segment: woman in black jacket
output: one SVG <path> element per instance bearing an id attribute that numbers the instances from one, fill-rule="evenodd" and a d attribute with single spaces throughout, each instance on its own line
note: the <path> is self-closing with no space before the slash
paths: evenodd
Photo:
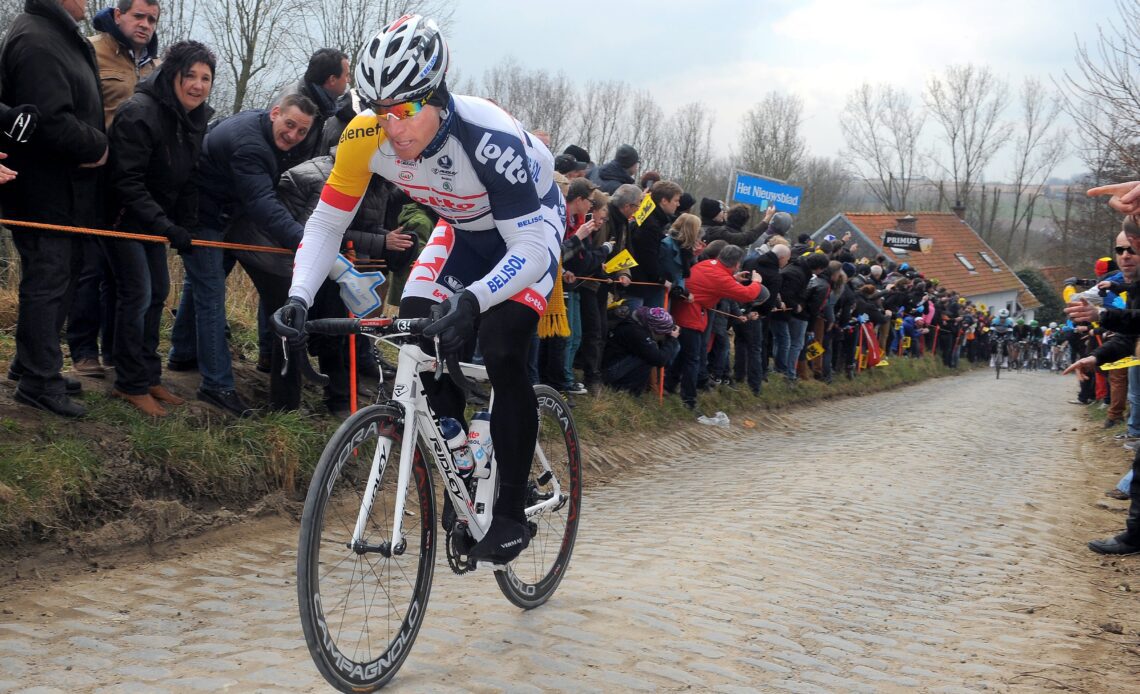
<path id="1" fill-rule="evenodd" d="M 191 252 L 191 237 L 186 228 L 194 226 L 197 218 L 197 190 L 192 180 L 212 109 L 205 103 L 211 91 L 216 59 L 206 46 L 192 40 L 171 45 L 158 72 L 139 85 L 135 94 L 119 108 L 109 134 L 114 221 L 117 228 L 129 232 L 164 235 L 179 253 Z M 157 352 L 161 314 L 170 286 L 165 244 L 116 239 L 106 242 L 107 253 L 117 281 L 117 305 L 113 351 L 116 377 L 112 393 L 153 417 L 167 414 L 162 404 L 178 405 L 184 401 L 161 384 L 161 360 Z"/>

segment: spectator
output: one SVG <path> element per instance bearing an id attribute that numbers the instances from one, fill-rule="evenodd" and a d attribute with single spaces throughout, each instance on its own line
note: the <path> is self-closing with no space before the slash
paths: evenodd
<path id="1" fill-rule="evenodd" d="M 750 215 L 748 205 L 734 205 L 724 215 L 724 225 L 716 224 L 708 226 L 704 233 L 704 240 L 708 242 L 722 237 L 731 244 L 747 248 L 754 244 L 767 230 L 770 222 L 775 213 L 775 208 L 769 207 L 762 221 L 755 227 L 750 230 L 744 230 Z"/>
<path id="2" fill-rule="evenodd" d="M 295 249 L 304 231 L 278 199 L 275 193 L 283 155 L 305 139 L 317 110 L 315 104 L 302 95 L 286 95 L 272 110 L 254 110 L 238 113 L 221 122 L 206 135 L 196 180 L 199 188 L 199 224 L 193 233 L 196 238 L 220 242 L 237 222 L 256 225 L 275 240 L 275 246 Z M 173 370 L 198 369 L 202 377 L 198 398 L 234 415 L 249 416 L 253 412 L 235 391 L 231 359 L 225 335 L 225 269 L 221 249 L 201 248 L 182 258 L 186 273 L 181 300 L 171 337 L 172 347 L 167 367 Z M 284 357 L 276 340 L 270 386 L 271 405 L 281 408 L 295 407 L 299 391 L 299 370 L 291 370 L 287 380 L 280 375 Z M 280 299 L 274 310 L 288 297 L 278 296 L 279 285 L 271 274 L 243 263 L 266 305 Z"/>
<path id="3" fill-rule="evenodd" d="M 802 264 L 802 260 L 797 258 L 788 262 L 781 270 L 780 297 L 780 311 L 774 313 L 769 322 L 773 339 L 772 349 L 775 367 L 777 371 L 793 382 L 797 380 L 796 367 L 799 351 L 802 347 L 807 325 L 804 310 L 804 296 L 808 287 L 809 274 Z"/>
<path id="4" fill-rule="evenodd" d="M 393 219 L 390 202 L 396 191 L 390 182 L 373 176 L 344 237 L 343 242 L 352 242 L 358 260 L 374 259 L 384 261 L 387 273 L 401 273 L 410 267 L 418 254 L 417 237 L 400 227 L 389 230 Z M 298 224 L 304 225 L 316 207 L 325 184 L 333 168 L 334 155 L 325 155 L 301 163 L 282 174 L 277 192 L 281 202 Z M 324 391 L 326 408 L 336 417 L 345 418 L 350 412 L 348 338 L 314 334 L 309 336 L 308 351 L 317 357 L 319 368 L 330 380 Z M 257 271 L 286 283 L 285 292 L 292 275 L 292 257 L 241 251 L 237 255 L 244 268 L 254 267 Z M 309 319 L 347 316 L 347 310 L 339 294 L 339 285 L 327 279 L 316 294 Z M 278 245 L 278 241 L 260 226 L 243 224 L 238 231 L 245 235 L 242 242 L 258 245 Z M 292 402 L 299 400 L 300 390 L 293 394 L 294 381 L 285 381 L 288 392 L 281 395 L 280 407 L 295 407 Z M 357 351 L 358 362 L 369 359 L 372 350 L 370 341 Z M 370 363 L 378 370 L 379 366 L 373 358 Z"/>
<path id="5" fill-rule="evenodd" d="M 738 382 L 747 382 L 754 395 L 760 395 L 763 381 L 767 378 L 767 355 L 765 351 L 765 335 L 770 315 L 778 306 L 781 283 L 780 269 L 790 261 L 790 248 L 785 244 L 777 244 L 762 252 L 750 253 L 742 264 L 742 269 L 750 273 L 757 272 L 761 277 L 762 284 L 768 291 L 768 299 L 762 303 L 753 305 L 746 314 L 749 321 L 735 325 L 734 332 L 736 337 L 735 344 L 734 375 Z"/>
<path id="6" fill-rule="evenodd" d="M 316 105 L 317 110 L 312 119 L 312 123 L 303 140 L 282 154 L 282 171 L 291 168 L 298 163 L 327 153 L 328 147 L 321 147 L 325 122 L 333 118 L 345 104 L 337 101 L 347 93 L 350 72 L 348 56 L 342 51 L 332 48 L 320 48 L 313 53 L 303 76 L 300 80 L 288 86 L 273 98 L 272 105 L 279 105 L 283 97 L 292 94 L 297 94 L 305 97 Z"/>
<path id="7" fill-rule="evenodd" d="M 621 185 L 634 184 L 640 161 L 639 154 L 635 148 L 627 144 L 623 144 L 617 148 L 614 159 L 594 170 L 591 180 L 605 193 L 613 195 Z"/>
<path id="8" fill-rule="evenodd" d="M 631 231 L 629 250 L 637 263 L 630 272 L 631 284 L 627 289 L 627 301 L 632 309 L 642 304 L 652 307 L 663 307 L 668 286 L 648 286 L 663 284 L 666 280 L 662 275 L 659 263 L 661 244 L 672 221 L 682 193 L 681 187 L 672 181 L 658 181 L 649 194 L 655 205 L 653 211 L 638 225 L 635 221 Z"/>
<path id="9" fill-rule="evenodd" d="M 704 249 L 704 244 L 700 239 L 700 219 L 694 215 L 685 213 L 679 215 L 670 228 L 669 234 L 661 241 L 659 252 L 659 263 L 661 276 L 671 285 L 670 293 L 672 301 L 690 299 L 689 294 L 685 286 L 685 279 L 689 276 L 691 267 L 696 262 L 696 256 Z"/>
<path id="10" fill-rule="evenodd" d="M 160 15 L 158 0 L 118 0 L 116 6 L 103 9 L 93 17 L 92 26 L 97 32 L 89 40 L 94 48 L 99 69 L 103 100 L 105 127 L 109 130 L 119 106 L 133 95 L 138 84 L 156 70 L 159 49 L 156 30 Z"/>
<path id="11" fill-rule="evenodd" d="M 680 351 L 667 378 L 666 387 L 680 385 L 681 399 L 685 406 L 691 410 L 696 408 L 697 378 L 700 358 L 705 351 L 703 336 L 708 320 L 707 310 L 713 307 L 722 297 L 744 302 L 763 301 L 760 275 L 754 271 L 750 276 L 751 282 L 748 286 L 740 284 L 735 276 L 745 252 L 737 246 L 725 246 L 718 258 L 702 261 L 693 266 L 687 285 L 694 301 L 678 302 L 672 309 L 674 319 L 681 328 L 679 335 Z"/>
<path id="12" fill-rule="evenodd" d="M 653 185 L 662 180 L 660 173 L 654 170 L 651 170 L 644 173 L 640 178 L 639 185 L 642 189 L 642 190 L 647 192 L 651 189 Z"/>
<path id="13" fill-rule="evenodd" d="M 584 177 L 586 176 L 586 170 L 589 166 L 588 162 L 583 162 L 579 161 L 572 155 L 564 153 L 556 156 L 555 161 L 555 170 L 566 177 L 571 180 Z"/>
<path id="14" fill-rule="evenodd" d="M 564 149 L 563 154 L 567 154 L 572 156 L 579 162 L 586 164 L 585 172 L 585 176 L 592 179 L 592 174 L 595 168 L 596 168 L 592 162 L 589 152 L 577 145 L 571 144 Z"/>
<path id="15" fill-rule="evenodd" d="M 84 5 L 76 0 L 26 0 L 25 10 L 10 23 L 0 54 L 0 79 L 7 102 L 33 105 L 41 115 L 37 135 L 26 144 L 10 148 L 8 162 L 21 174 L 0 188 L 0 201 L 7 216 L 20 220 L 75 226 L 99 227 L 102 223 L 101 171 L 109 156 L 97 65 L 91 44 L 79 33 L 78 23 L 85 18 Z M 61 376 L 62 358 L 59 336 L 69 308 L 75 278 L 82 263 L 81 247 L 75 235 L 18 228 L 11 231 L 21 262 L 15 357 L 8 378 L 18 381 L 15 400 L 65 417 L 82 417 L 87 410 L 68 397 L 80 391 L 80 385 Z"/>
<path id="16" fill-rule="evenodd" d="M 702 226 L 702 239 L 709 240 L 704 238 L 706 237 L 710 228 L 724 225 L 726 214 L 726 209 L 724 203 L 710 198 L 702 198 L 698 209 L 700 214 Z"/>
<path id="17" fill-rule="evenodd" d="M 677 340 L 680 331 L 669 312 L 662 308 L 639 307 L 633 311 L 623 305 L 620 309 L 619 318 L 608 334 L 603 361 L 604 382 L 608 387 L 638 395 L 648 390 L 652 369 L 669 366 L 681 348 Z"/>
<path id="18" fill-rule="evenodd" d="M 171 45 L 161 69 L 138 86 L 138 91 L 120 107 L 109 131 L 111 145 L 110 172 L 118 228 L 132 233 L 163 233 L 180 253 L 192 251 L 190 231 L 197 218 L 197 191 L 192 179 L 212 109 L 206 103 L 213 84 L 215 57 L 202 43 L 186 41 Z M 163 404 L 178 405 L 185 402 L 161 384 L 162 363 L 158 354 L 159 328 L 170 285 L 166 249 L 162 244 L 108 238 L 105 246 L 117 288 L 113 356 L 116 367 L 113 394 L 151 416 L 166 416 Z"/>
<path id="19" fill-rule="evenodd" d="M 109 131 L 118 108 L 134 93 L 138 83 L 154 72 L 157 63 L 158 41 L 155 34 L 160 10 L 157 0 L 119 0 L 117 6 L 105 8 L 95 15 L 91 23 L 97 33 L 88 39 L 94 48 L 99 69 L 106 129 Z M 77 279 L 67 327 L 67 340 L 75 371 L 85 376 L 103 378 L 106 373 L 99 356 L 109 365 L 113 364 L 114 328 L 116 317 L 116 279 L 111 271 L 105 243 L 95 237 L 82 237 L 84 263 Z"/>
<path id="20" fill-rule="evenodd" d="M 606 319 L 609 296 L 608 284 L 598 281 L 585 281 L 578 287 L 585 293 L 581 296 L 582 340 L 580 349 L 582 366 L 584 372 L 583 381 L 587 388 L 593 388 L 601 383 L 600 366 L 606 333 Z M 618 188 L 603 209 L 593 212 L 603 216 L 600 229 L 591 234 L 590 242 L 595 249 L 609 242 L 611 256 L 626 248 L 628 221 L 642 200 L 642 192 L 636 185 L 628 184 Z M 629 286 L 629 272 L 614 273 L 616 280 L 624 286 Z M 609 279 L 608 273 L 600 270 L 592 276 L 599 280 Z M 602 194 L 599 190 L 594 195 Z"/>
<path id="21" fill-rule="evenodd" d="M 595 247 L 589 240 L 591 235 L 604 224 L 604 219 L 592 212 L 593 206 L 592 197 L 596 189 L 588 179 L 578 178 L 571 182 L 565 195 L 567 215 L 567 233 L 561 245 L 562 255 L 564 296 L 570 333 L 565 350 L 563 371 L 568 393 L 581 394 L 587 390 L 585 384 L 577 381 L 572 367 L 583 338 L 581 301 L 583 293 L 591 300 L 596 296 L 593 291 L 583 291 L 583 285 L 596 283 L 578 280 L 579 277 L 590 277 L 598 272 L 613 243 Z"/>

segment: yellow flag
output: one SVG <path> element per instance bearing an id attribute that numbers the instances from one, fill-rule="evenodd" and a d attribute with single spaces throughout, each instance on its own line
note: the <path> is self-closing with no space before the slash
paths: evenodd
<path id="1" fill-rule="evenodd" d="M 821 356 L 825 351 L 821 343 L 817 341 L 814 341 L 806 346 L 806 360 L 813 360 Z"/>
<path id="2" fill-rule="evenodd" d="M 902 341 L 901 347 L 905 350 L 911 348 L 911 337 L 907 336 L 903 336 Z"/>
<path id="3" fill-rule="evenodd" d="M 628 249 L 624 249 L 604 264 L 603 268 L 606 273 L 613 273 L 628 269 L 638 265 L 636 261 L 629 252 Z"/>
<path id="4" fill-rule="evenodd" d="M 635 213 L 634 218 L 638 226 L 641 226 L 647 217 L 655 210 L 656 206 L 651 196 L 646 194 L 641 204 Z"/>
<path id="5" fill-rule="evenodd" d="M 884 358 L 879 361 L 875 365 L 876 368 L 888 366 L 890 365 L 887 359 Z"/>
<path id="6" fill-rule="evenodd" d="M 1140 359 L 1134 356 L 1129 356 L 1108 364 L 1106 364 L 1100 367 L 1101 370 L 1112 370 L 1132 367 L 1140 365 Z"/>

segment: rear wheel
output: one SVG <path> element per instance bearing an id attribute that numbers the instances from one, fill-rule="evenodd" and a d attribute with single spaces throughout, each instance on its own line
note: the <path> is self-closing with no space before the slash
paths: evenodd
<path id="1" fill-rule="evenodd" d="M 535 388 L 538 404 L 539 429 L 528 482 L 527 509 L 557 498 L 557 503 L 528 517 L 534 534 L 526 550 L 504 568 L 495 572 L 495 578 L 504 595 L 514 604 L 524 609 L 531 609 L 545 603 L 554 592 L 566 573 L 575 542 L 581 498 L 581 465 L 579 441 L 569 406 L 554 388 L 539 384 Z"/>
<path id="2" fill-rule="evenodd" d="M 297 563 L 299 611 L 305 638 L 316 667 L 331 685 L 342 692 L 372 691 L 385 685 L 395 674 L 410 651 L 424 617 L 432 582 L 435 552 L 434 496 L 422 448 L 416 447 L 402 520 L 404 546 L 391 547 L 402 437 L 402 411 L 379 405 L 365 408 L 346 420 L 332 437 L 321 456 L 308 491 L 301 524 Z M 384 462 L 359 551 L 349 547 L 374 457 Z"/>

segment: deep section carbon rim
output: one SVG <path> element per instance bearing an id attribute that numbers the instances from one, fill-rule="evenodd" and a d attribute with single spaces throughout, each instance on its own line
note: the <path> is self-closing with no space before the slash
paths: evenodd
<path id="1" fill-rule="evenodd" d="M 400 410 L 386 406 L 373 406 L 361 410 L 344 422 L 327 444 L 316 469 L 305 504 L 298 550 L 298 595 L 302 627 L 312 658 L 325 679 L 340 691 L 370 691 L 381 687 L 393 677 L 409 653 L 425 614 L 433 575 L 435 551 L 434 498 L 423 452 L 417 449 L 402 520 L 405 546 L 391 547 L 393 517 L 397 490 L 402 424 Z M 367 549 L 361 553 L 349 547 L 374 457 L 388 453 L 362 540 Z"/>
<path id="2" fill-rule="evenodd" d="M 578 437 L 568 405 L 555 390 L 547 386 L 535 386 L 539 418 L 538 439 L 528 481 L 528 507 L 553 498 L 556 480 L 563 500 L 557 505 L 529 518 L 536 527 L 536 532 L 527 549 L 504 569 L 495 572 L 495 578 L 505 596 L 514 604 L 525 609 L 537 607 L 547 601 L 557 588 L 567 570 L 575 541 L 581 501 L 581 461 Z M 541 463 L 544 456 L 549 465 L 550 471 Z"/>

